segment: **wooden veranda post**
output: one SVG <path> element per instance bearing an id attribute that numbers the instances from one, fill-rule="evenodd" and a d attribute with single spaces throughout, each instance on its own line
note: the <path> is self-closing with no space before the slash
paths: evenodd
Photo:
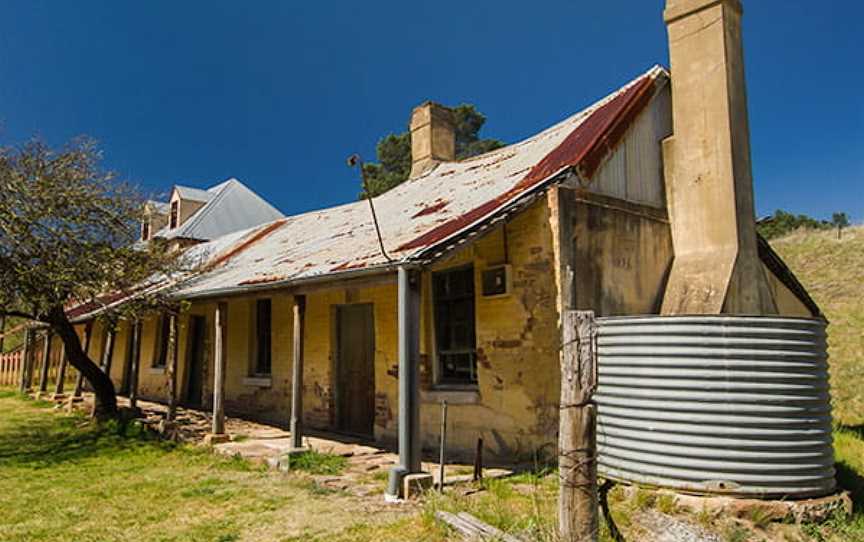
<path id="1" fill-rule="evenodd" d="M 116 329 L 113 324 L 111 324 L 106 331 L 105 345 L 104 346 L 102 363 L 101 364 L 103 372 L 110 378 L 111 374 L 111 367 L 112 363 L 114 346 L 116 335 Z"/>
<path id="2" fill-rule="evenodd" d="M 226 357 L 225 352 L 225 338 L 227 311 L 227 303 L 219 302 L 215 314 L 215 338 L 214 345 L 215 349 L 214 370 L 213 407 L 212 435 L 223 435 L 225 431 L 224 406 L 225 362 Z"/>
<path id="3" fill-rule="evenodd" d="M 131 361 L 129 375 L 129 397 L 130 407 L 134 412 L 137 408 L 138 388 L 140 357 L 141 330 L 142 326 L 140 320 L 134 320 L 131 327 L 132 332 L 131 353 Z"/>
<path id="4" fill-rule="evenodd" d="M 33 355 L 33 332 L 29 327 L 25 331 L 24 343 L 22 352 L 22 356 L 20 364 L 20 391 L 23 393 L 28 393 L 32 380 L 31 368 L 32 364 L 30 362 Z"/>
<path id="5" fill-rule="evenodd" d="M 592 399 L 596 386 L 596 356 L 595 347 L 596 325 L 593 311 L 565 311 L 563 317 L 563 351 L 561 359 L 561 381 L 559 447 L 559 531 L 561 542 L 579 542 L 596 541 L 598 536 L 597 450 L 596 445 L 596 406 Z"/>
<path id="6" fill-rule="evenodd" d="M 85 324 L 85 333 L 83 349 L 84 349 L 84 354 L 89 357 L 89 352 L 92 335 L 93 326 L 93 322 L 91 321 Z M 82 397 L 84 381 L 84 376 L 79 370 L 76 380 L 76 382 L 73 394 L 73 398 L 78 398 Z"/>
<path id="7" fill-rule="evenodd" d="M 172 421 L 176 418 L 177 402 L 177 379 L 178 349 L 178 335 L 177 314 L 172 312 L 169 316 L 169 327 L 168 350 L 167 357 L 168 361 L 167 374 L 168 372 L 169 401 L 166 421 Z"/>
<path id="8" fill-rule="evenodd" d="M 51 352 L 52 334 L 50 330 L 45 332 L 44 339 L 44 344 L 42 354 L 42 363 L 40 371 L 39 395 L 43 395 L 47 393 L 47 388 L 49 373 L 51 358 L 50 356 Z"/>
<path id="9" fill-rule="evenodd" d="M 291 410 L 290 429 L 292 448 L 297 449 L 302 449 L 302 429 L 303 405 L 302 396 L 303 390 L 304 336 L 306 299 L 304 295 L 298 295 L 294 297 L 293 320 L 293 353 Z"/>
<path id="10" fill-rule="evenodd" d="M 61 347 L 59 364 L 55 386 L 54 399 L 62 398 L 64 394 L 65 378 L 68 361 L 66 357 L 65 344 L 61 341 L 60 345 Z"/>

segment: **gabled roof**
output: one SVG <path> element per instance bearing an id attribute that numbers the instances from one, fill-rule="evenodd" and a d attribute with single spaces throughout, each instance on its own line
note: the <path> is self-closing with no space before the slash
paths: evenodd
<path id="1" fill-rule="evenodd" d="M 206 202 L 211 200 L 219 190 L 223 187 L 224 183 L 221 184 L 206 190 L 197 188 L 179 185 L 175 185 L 173 190 L 176 191 L 181 199 L 190 200 L 200 202 Z"/>
<path id="2" fill-rule="evenodd" d="M 341 275 L 391 267 L 400 263 L 429 261 L 468 234 L 523 205 L 569 172 L 577 172 L 582 178 L 589 179 L 623 136 L 628 126 L 650 101 L 656 91 L 669 77 L 662 67 L 655 67 L 622 88 L 586 109 L 524 141 L 467 160 L 439 165 L 424 175 L 401 184 L 373 199 L 389 260 L 381 253 L 367 201 L 362 201 L 294 216 L 242 233 L 228 259 L 190 280 L 177 293 L 178 297 L 209 296 L 239 290 L 288 284 L 318 277 L 336 278 Z M 213 249 L 205 244 L 193 248 L 190 254 Z"/>
<path id="3" fill-rule="evenodd" d="M 206 203 L 178 227 L 173 229 L 166 227 L 155 233 L 154 236 L 169 239 L 177 238 L 203 240 L 212 240 L 227 234 L 263 224 L 283 217 L 283 214 L 237 179 L 232 178 L 207 190 L 203 190 L 176 185 L 174 190 L 178 191 L 182 198 Z"/>

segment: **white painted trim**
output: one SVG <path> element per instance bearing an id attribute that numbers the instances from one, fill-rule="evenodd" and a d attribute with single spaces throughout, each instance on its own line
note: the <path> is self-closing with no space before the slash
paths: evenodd
<path id="1" fill-rule="evenodd" d="M 244 377 L 241 383 L 245 386 L 264 388 L 268 388 L 272 387 L 272 377 L 253 377 Z"/>
<path id="2" fill-rule="evenodd" d="M 481 403 L 480 391 L 476 389 L 433 389 L 431 390 L 421 390 L 420 394 L 422 403 L 433 403 L 437 404 L 446 400 L 449 405 L 477 405 Z"/>

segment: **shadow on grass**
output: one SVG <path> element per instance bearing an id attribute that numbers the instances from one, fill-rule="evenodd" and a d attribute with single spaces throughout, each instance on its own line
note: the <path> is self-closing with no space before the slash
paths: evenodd
<path id="1" fill-rule="evenodd" d="M 18 409 L 9 409 L 0 432 L 0 467 L 45 467 L 69 461 L 74 461 L 99 455 L 112 454 L 142 446 L 148 440 L 150 445 L 162 446 L 155 441 L 137 424 L 122 425 L 115 422 L 98 423 L 86 421 L 81 415 L 57 416 L 43 410 L 46 406 L 31 402 L 3 393 L 0 398 L 10 401 L 22 401 Z"/>
<path id="2" fill-rule="evenodd" d="M 859 425 L 855 425 L 851 426 L 841 425 L 839 427 L 840 430 L 850 433 L 854 435 L 859 439 L 864 440 L 864 423 Z"/>
<path id="3" fill-rule="evenodd" d="M 851 497 L 854 505 L 854 510 L 855 514 L 864 512 L 864 476 L 842 461 L 835 464 L 837 484 L 843 489 L 849 491 Z"/>

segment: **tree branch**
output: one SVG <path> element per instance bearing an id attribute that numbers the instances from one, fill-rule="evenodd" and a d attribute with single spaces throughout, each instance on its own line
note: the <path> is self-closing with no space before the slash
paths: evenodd
<path id="1" fill-rule="evenodd" d="M 29 320 L 41 320 L 34 315 L 26 313 L 20 311 L 10 310 L 6 310 L 0 309 L 0 315 L 5 317 L 10 316 L 23 318 Z"/>

